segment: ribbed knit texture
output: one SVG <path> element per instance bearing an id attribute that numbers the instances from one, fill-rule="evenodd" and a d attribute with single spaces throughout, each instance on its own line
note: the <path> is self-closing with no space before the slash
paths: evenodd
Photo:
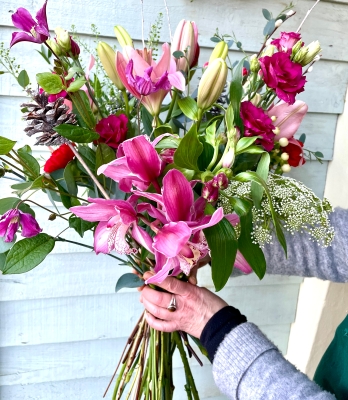
<path id="1" fill-rule="evenodd" d="M 283 357 L 277 349 L 262 333 L 254 324 L 248 322 L 235 327 L 224 339 L 216 351 L 213 364 L 213 373 L 215 381 L 220 390 L 232 400 L 333 400 L 334 396 L 324 391 L 287 361 Z M 267 273 L 285 275 L 294 275 L 308 277 L 315 277 L 336 282 L 348 282 L 348 210 L 337 209 L 330 217 L 336 232 L 336 236 L 331 247 L 322 248 L 315 242 L 310 241 L 308 234 L 287 235 L 288 255 L 287 260 L 280 245 L 276 242 L 271 246 L 265 247 L 265 254 L 267 262 Z"/>

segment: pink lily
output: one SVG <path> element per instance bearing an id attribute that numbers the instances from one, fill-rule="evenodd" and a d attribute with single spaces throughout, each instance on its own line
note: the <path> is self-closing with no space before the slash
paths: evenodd
<path id="1" fill-rule="evenodd" d="M 109 253 L 114 250 L 121 254 L 128 254 L 137 253 L 136 249 L 130 247 L 126 240 L 126 234 L 131 228 L 131 234 L 134 239 L 148 250 L 152 252 L 152 239 L 148 233 L 137 225 L 137 213 L 132 204 L 132 197 L 128 201 L 120 200 L 108 200 L 96 198 L 89 198 L 90 203 L 86 206 L 78 206 L 70 208 L 73 213 L 84 220 L 92 222 L 99 222 L 94 235 L 94 248 L 96 253 Z"/>
<path id="2" fill-rule="evenodd" d="M 124 155 L 109 163 L 98 168 L 98 174 L 102 173 L 108 177 L 119 183 L 119 188 L 125 192 L 130 192 L 133 185 L 141 190 L 146 190 L 152 182 L 157 189 L 158 187 L 157 179 L 161 172 L 164 164 L 154 148 L 154 143 L 151 143 L 146 136 L 142 135 L 124 141 L 119 148 L 118 156 Z"/>
<path id="3" fill-rule="evenodd" d="M 278 142 L 280 138 L 284 137 L 288 139 L 293 138 L 299 127 L 302 121 L 308 110 L 307 104 L 303 101 L 297 100 L 294 104 L 290 105 L 282 101 L 268 109 L 267 113 L 269 117 L 276 117 L 274 124 L 278 129 L 279 127 L 280 132 L 276 134 L 274 140 Z"/>
<path id="4" fill-rule="evenodd" d="M 152 54 L 145 49 L 141 52 L 136 50 L 129 46 L 124 47 L 124 54 L 116 52 L 116 66 L 117 72 L 123 84 L 130 93 L 141 101 L 144 106 L 145 106 L 152 116 L 157 116 L 160 111 L 160 107 L 165 97 L 173 86 L 180 90 L 184 90 L 185 86 L 185 79 L 181 72 L 177 71 L 175 61 L 171 55 L 168 43 L 162 45 L 163 52 L 161 57 L 157 62 L 152 59 Z"/>

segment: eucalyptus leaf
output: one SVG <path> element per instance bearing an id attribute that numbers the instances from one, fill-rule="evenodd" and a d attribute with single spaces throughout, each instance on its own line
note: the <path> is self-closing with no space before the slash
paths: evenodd
<path id="1" fill-rule="evenodd" d="M 222 40 L 218 38 L 219 37 L 214 36 L 210 38 L 211 41 L 217 43 L 218 43 Z"/>
<path id="2" fill-rule="evenodd" d="M 74 142 L 79 143 L 89 143 L 100 138 L 99 134 L 94 131 L 81 127 L 74 125 L 66 124 L 62 124 L 55 127 L 54 130 L 60 134 L 62 136 Z"/>
<path id="3" fill-rule="evenodd" d="M 144 285 L 144 280 L 137 275 L 132 273 L 126 273 L 121 276 L 116 283 L 115 292 L 117 292 L 124 288 L 135 288 L 140 287 Z"/>
<path id="4" fill-rule="evenodd" d="M 300 138 L 298 140 L 302 142 L 304 145 L 306 138 L 306 134 L 302 133 L 304 134 L 301 134 Z"/>
<path id="5" fill-rule="evenodd" d="M 142 107 L 141 110 L 141 120 L 143 124 L 144 131 L 146 135 L 150 136 L 152 132 L 152 124 L 153 118 L 149 112 L 145 107 Z"/>
<path id="6" fill-rule="evenodd" d="M 185 115 L 187 117 L 192 120 L 196 121 L 198 118 L 198 107 L 196 102 L 193 98 L 189 97 L 185 97 L 180 99 L 177 102 L 181 110 Z"/>
<path id="7" fill-rule="evenodd" d="M 184 52 L 177 50 L 179 51 L 174 51 L 172 55 L 173 55 L 174 58 L 179 59 L 183 57 L 185 57 L 185 56 Z"/>
<path id="8" fill-rule="evenodd" d="M 16 141 L 13 141 L 5 137 L 0 136 L 0 155 L 5 155 L 9 153 L 13 148 L 16 143 Z"/>
<path id="9" fill-rule="evenodd" d="M 75 115 L 76 115 L 80 125 L 84 127 L 88 128 L 92 130 L 95 128 L 96 122 L 94 114 L 91 107 L 90 100 L 86 93 L 82 90 L 75 92 L 71 92 L 69 95 L 73 103 L 73 111 Z"/>
<path id="10" fill-rule="evenodd" d="M 275 29 L 275 21 L 276 20 L 272 19 L 268 21 L 263 31 L 263 35 L 266 36 L 270 36 L 273 32 Z"/>
<path id="11" fill-rule="evenodd" d="M 22 70 L 19 74 L 17 79 L 18 83 L 22 88 L 26 88 L 29 85 L 30 81 L 28 74 L 26 70 Z"/>
<path id="12" fill-rule="evenodd" d="M 323 158 L 324 156 L 322 152 L 318 151 L 317 150 L 314 154 L 315 156 L 319 158 Z"/>
<path id="13" fill-rule="evenodd" d="M 26 238 L 14 244 L 7 256 L 3 270 L 3 274 L 18 274 L 27 272 L 39 265 L 53 249 L 55 244 L 54 238 L 44 233 L 42 233 L 30 238 Z"/>
<path id="14" fill-rule="evenodd" d="M 263 16 L 264 16 L 266 20 L 270 21 L 272 19 L 272 15 L 268 10 L 263 8 L 262 10 Z"/>
<path id="15" fill-rule="evenodd" d="M 197 125 L 193 124 L 189 131 L 187 133 L 182 139 L 174 155 L 174 161 L 177 166 L 187 169 L 193 170 L 198 172 L 199 170 L 197 162 L 199 157 L 203 150 L 203 146 L 199 139 L 197 133 Z"/>
<path id="16" fill-rule="evenodd" d="M 40 73 L 36 74 L 36 79 L 39 86 L 46 92 L 50 94 L 56 94 L 60 92 L 65 89 L 65 87 L 62 82 L 61 78 L 56 74 L 55 74 L 48 72 L 43 72 L 45 73 Z"/>
<path id="17" fill-rule="evenodd" d="M 77 196 L 78 190 L 77 185 L 75 180 L 71 163 L 68 163 L 64 169 L 64 171 L 63 175 L 67 188 L 67 192 L 75 196 Z"/>

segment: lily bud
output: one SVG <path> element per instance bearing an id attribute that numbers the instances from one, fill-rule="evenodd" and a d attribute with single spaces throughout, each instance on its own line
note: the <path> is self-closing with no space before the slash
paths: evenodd
<path id="1" fill-rule="evenodd" d="M 256 54 L 255 54 L 251 56 L 249 60 L 250 66 L 250 71 L 253 72 L 257 73 L 260 69 L 260 64 Z"/>
<path id="2" fill-rule="evenodd" d="M 134 47 L 133 42 L 130 36 L 126 30 L 121 26 L 120 25 L 116 25 L 114 28 L 114 32 L 117 39 L 122 48 L 126 46 L 129 46 Z"/>
<path id="3" fill-rule="evenodd" d="M 59 27 L 58 26 L 55 30 L 56 36 L 56 40 L 61 49 L 67 53 L 69 53 L 71 49 L 71 39 L 69 34 L 68 31 L 65 30 Z"/>
<path id="4" fill-rule="evenodd" d="M 209 64 L 200 81 L 198 88 L 197 103 L 198 107 L 204 111 L 208 109 L 214 104 L 221 94 L 226 82 L 228 69 L 224 59 L 218 58 L 209 63 Z"/>
<path id="5" fill-rule="evenodd" d="M 222 164 L 223 168 L 231 168 L 234 162 L 235 157 L 235 153 L 233 149 L 229 149 L 227 153 L 223 156 L 222 160 Z"/>
<path id="6" fill-rule="evenodd" d="M 120 91 L 125 89 L 120 79 L 116 69 L 116 53 L 107 43 L 103 42 L 99 42 L 97 46 L 97 51 L 98 55 L 106 73 L 111 80 L 114 84 Z"/>
<path id="7" fill-rule="evenodd" d="M 57 56 L 63 55 L 62 54 L 62 50 L 61 48 L 54 39 L 47 39 L 46 42 Z"/>
<path id="8" fill-rule="evenodd" d="M 288 146 L 289 142 L 287 138 L 285 137 L 283 137 L 279 139 L 279 144 L 281 147 L 285 147 Z"/>
<path id="9" fill-rule="evenodd" d="M 283 172 L 287 173 L 291 171 L 291 166 L 288 164 L 284 164 L 281 168 Z"/>
<path id="10" fill-rule="evenodd" d="M 177 69 L 187 72 L 188 66 L 191 68 L 197 65 L 198 62 L 199 52 L 200 51 L 198 43 L 198 31 L 195 22 L 191 21 L 181 20 L 176 29 L 174 35 L 171 46 L 171 53 L 174 53 L 176 51 L 180 51 L 184 52 L 186 57 L 181 57 L 180 59 L 176 59 Z"/>
<path id="11" fill-rule="evenodd" d="M 228 54 L 228 46 L 226 42 L 224 41 L 220 41 L 215 47 L 210 57 L 209 62 L 209 63 L 218 58 L 223 58 L 221 59 L 225 60 Z"/>

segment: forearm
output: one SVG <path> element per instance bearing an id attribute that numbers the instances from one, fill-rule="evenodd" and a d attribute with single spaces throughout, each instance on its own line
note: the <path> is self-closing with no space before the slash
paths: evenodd
<path id="1" fill-rule="evenodd" d="M 273 399 L 291 399 L 330 400 L 334 400 L 335 396 L 325 392 L 287 361 L 283 357 L 276 348 L 262 333 L 256 326 L 250 323 L 243 323 L 235 328 L 228 334 L 220 345 L 214 357 L 213 368 L 214 379 L 219 389 L 231 399 L 241 400 L 248 399 L 260 399 L 264 400 Z"/>
<path id="2" fill-rule="evenodd" d="M 335 229 L 335 238 L 331 246 L 324 248 L 320 246 L 315 242 L 309 240 L 309 235 L 305 234 L 286 235 L 288 250 L 288 255 L 287 259 L 278 241 L 275 239 L 272 245 L 265 246 L 264 251 L 267 263 L 267 273 L 285 275 L 292 275 L 308 277 L 317 277 L 324 280 L 329 280 L 335 282 L 348 282 L 348 210 L 338 209 L 329 217 Z"/>

